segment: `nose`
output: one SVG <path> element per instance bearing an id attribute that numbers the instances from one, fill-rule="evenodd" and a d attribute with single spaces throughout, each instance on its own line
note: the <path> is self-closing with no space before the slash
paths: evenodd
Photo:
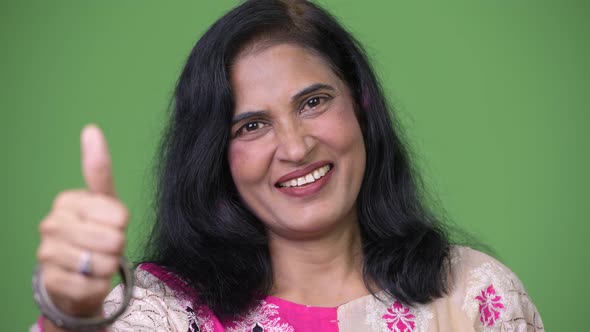
<path id="1" fill-rule="evenodd" d="M 316 143 L 316 141 L 304 126 L 296 124 L 290 124 L 279 129 L 276 132 L 278 143 L 276 153 L 277 158 L 282 161 L 294 163 L 304 163 L 308 158 Z"/>

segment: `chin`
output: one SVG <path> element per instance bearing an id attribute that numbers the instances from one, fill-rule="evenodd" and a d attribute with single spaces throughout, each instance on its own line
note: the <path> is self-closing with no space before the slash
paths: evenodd
<path id="1" fill-rule="evenodd" d="M 276 223 L 272 226 L 268 225 L 269 232 L 273 233 L 285 238 L 300 239 L 315 238 L 327 235 L 347 227 L 346 222 L 347 218 L 340 216 L 318 216 L 317 214 L 310 218 L 297 218 L 284 222 Z"/>

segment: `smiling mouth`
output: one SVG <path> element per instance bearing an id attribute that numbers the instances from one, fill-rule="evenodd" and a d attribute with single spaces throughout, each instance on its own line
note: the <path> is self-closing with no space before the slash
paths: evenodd
<path id="1" fill-rule="evenodd" d="M 328 164 L 318 168 L 305 175 L 283 182 L 277 184 L 278 187 L 282 188 L 297 187 L 301 187 L 315 182 L 326 175 L 332 168 L 332 164 Z"/>

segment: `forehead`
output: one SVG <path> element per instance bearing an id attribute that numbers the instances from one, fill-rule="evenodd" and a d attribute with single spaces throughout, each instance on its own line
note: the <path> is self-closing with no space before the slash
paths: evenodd
<path id="1" fill-rule="evenodd" d="M 317 83 L 330 85 L 339 90 L 343 89 L 343 83 L 335 73 L 324 58 L 309 50 L 302 47 L 290 44 L 279 44 L 244 53 L 237 58 L 230 70 L 231 76 L 231 82 L 236 104 L 236 113 L 244 106 L 261 107 L 274 102 L 283 103 L 288 100 L 301 89 Z"/>

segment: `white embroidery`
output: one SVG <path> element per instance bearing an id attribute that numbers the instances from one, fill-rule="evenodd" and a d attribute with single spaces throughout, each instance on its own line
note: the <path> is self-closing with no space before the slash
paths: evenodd
<path id="1" fill-rule="evenodd" d="M 453 270 L 458 264 L 462 262 L 462 258 L 466 250 L 468 250 L 463 247 L 455 246 L 450 250 L 450 263 Z"/>
<path id="2" fill-rule="evenodd" d="M 373 297 L 368 300 L 366 306 L 366 313 L 365 324 L 371 327 L 371 331 L 380 332 L 424 332 L 428 330 L 429 322 L 433 317 L 433 315 L 426 305 L 421 305 L 413 307 L 404 307 L 400 302 L 389 297 L 382 293 L 378 296 L 386 301 L 383 302 Z"/>
<path id="3" fill-rule="evenodd" d="M 149 272 L 139 269 L 135 270 L 135 285 L 133 291 L 133 296 L 130 301 L 129 308 L 109 329 L 109 331 L 136 331 L 143 330 L 152 331 L 171 330 L 174 323 L 185 320 L 186 314 L 185 310 L 179 306 L 174 292 L 170 289 L 160 280 L 152 276 Z M 123 287 L 119 284 L 109 295 L 103 304 L 103 308 L 105 315 L 109 315 L 118 308 L 122 304 L 123 294 Z"/>
<path id="4" fill-rule="evenodd" d="M 188 325 L 188 332 L 214 332 L 213 326 L 213 322 L 211 318 L 211 314 L 201 307 L 197 307 L 197 310 L 195 310 L 191 307 L 191 303 L 184 303 L 187 311 Z M 195 330 L 192 326 L 193 322 L 199 328 Z"/>
<path id="5" fill-rule="evenodd" d="M 278 313 L 279 306 L 262 300 L 259 305 L 254 308 L 247 314 L 239 318 L 233 322 L 231 327 L 227 329 L 227 332 L 241 332 L 252 331 L 257 325 L 263 329 L 260 331 L 269 332 L 294 332 L 294 328 L 289 324 L 280 322 L 281 318 L 278 317 L 279 311 Z"/>

